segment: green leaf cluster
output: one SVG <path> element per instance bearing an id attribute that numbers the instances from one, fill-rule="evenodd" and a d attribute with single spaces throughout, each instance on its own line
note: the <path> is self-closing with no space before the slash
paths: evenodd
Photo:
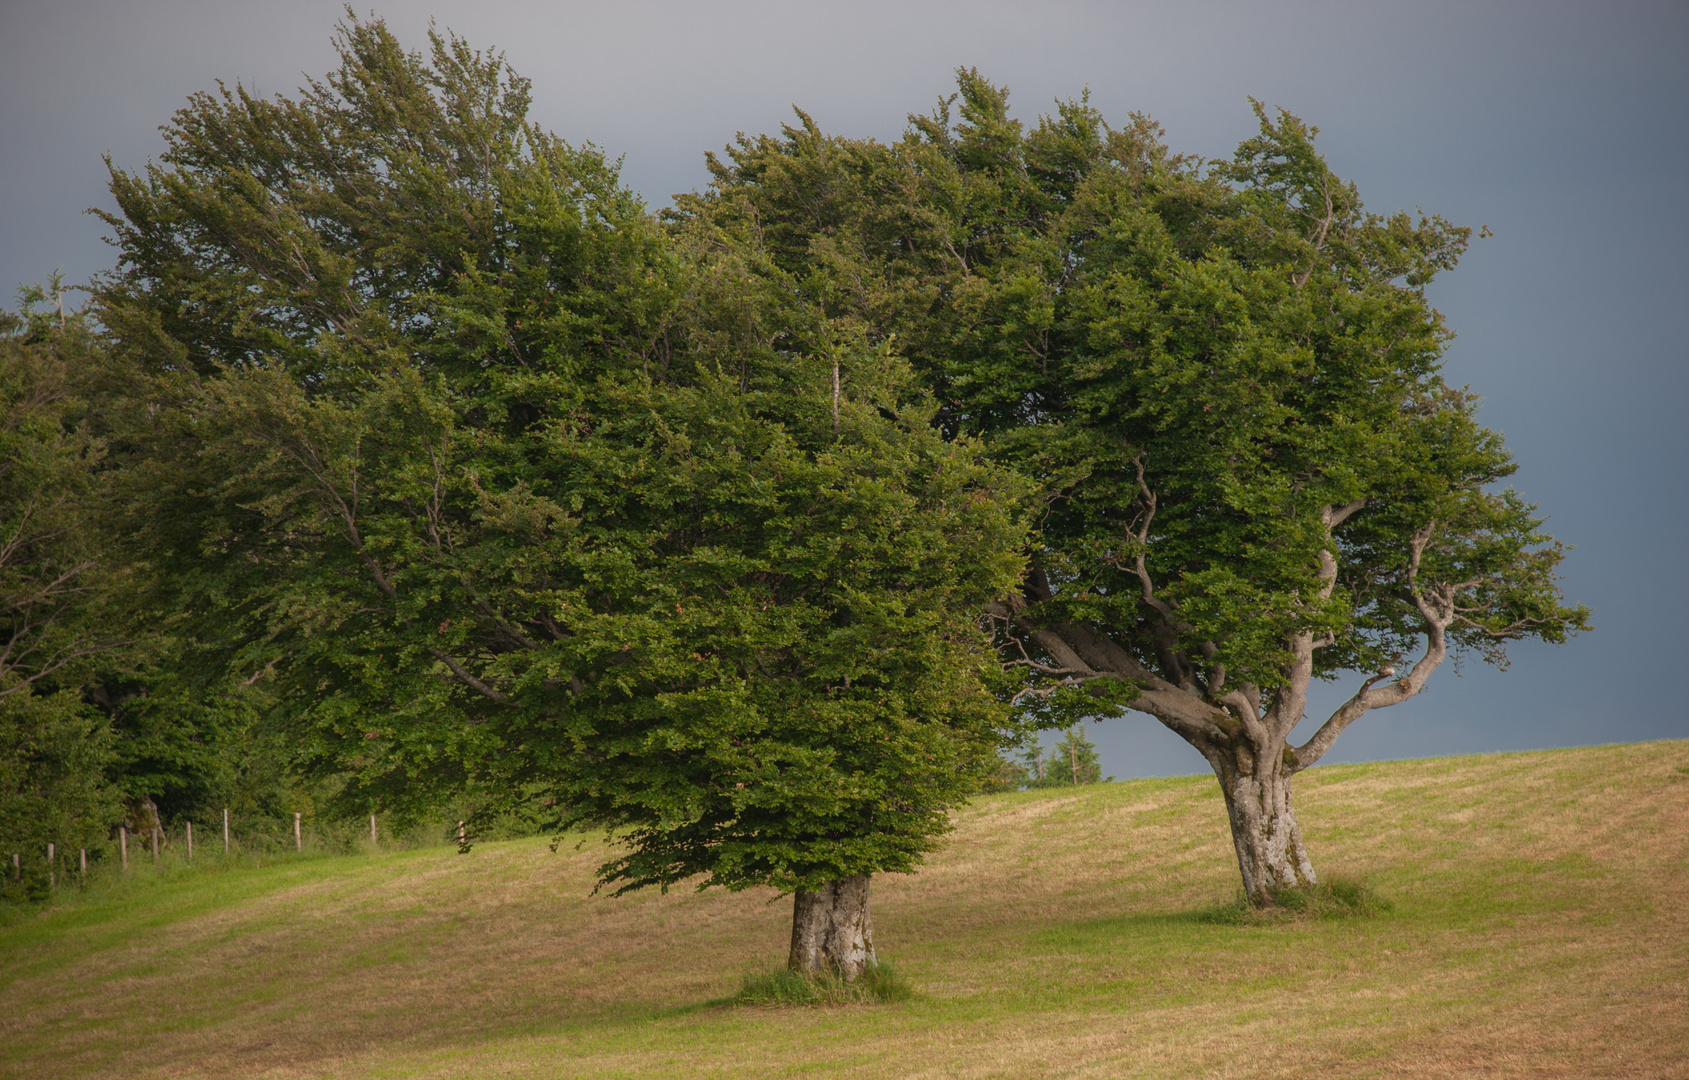
<path id="1" fill-rule="evenodd" d="M 891 144 L 826 135 L 805 115 L 777 136 L 743 137 L 715 160 L 712 190 L 676 201 L 675 220 L 755 223 L 783 273 L 828 315 L 857 324 L 868 342 L 895 341 L 940 401 L 939 424 L 949 433 L 975 435 L 1044 493 L 1027 589 L 1003 640 L 1043 707 L 1073 678 L 1023 628 L 1085 625 L 1101 633 L 1153 677 L 1213 702 L 1242 684 L 1260 694 L 1349 670 L 1375 671 L 1409 653 L 1427 632 L 1422 602 L 1442 613 L 1452 645 L 1504 663 L 1506 642 L 1529 636 L 1557 642 L 1588 623 L 1588 610 L 1563 604 L 1554 572 L 1565 550 L 1542 530 L 1543 516 L 1501 483 L 1516 469 L 1499 436 L 1478 424 L 1476 396 L 1443 382 L 1441 358 L 1451 336 L 1424 289 L 1466 249 L 1471 231 L 1435 215 L 1373 214 L 1314 148 L 1315 128 L 1255 104 L 1260 130 L 1225 161 L 1174 154 L 1145 115 L 1114 129 L 1083 96 L 1028 126 L 1010 116 L 1007 91 L 963 68 L 956 91 Z M 1297 659 L 1296 641 L 1316 641 L 1309 666 Z"/>

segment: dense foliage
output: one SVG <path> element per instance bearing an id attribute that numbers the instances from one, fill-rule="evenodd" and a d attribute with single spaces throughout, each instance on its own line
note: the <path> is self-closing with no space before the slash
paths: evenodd
<path id="1" fill-rule="evenodd" d="M 47 294 L 39 288 L 25 290 L 18 312 L 0 312 L 0 544 L 0 686 L 0 698 L 16 697 L 66 684 L 71 686 L 94 658 L 121 645 L 96 603 L 106 593 L 99 537 L 89 514 L 104 448 L 86 424 L 85 371 L 97 362 L 97 344 L 84 319 L 40 307 Z M 55 309 L 63 296 L 54 288 Z"/>
<path id="2" fill-rule="evenodd" d="M 45 887 L 47 846 L 96 846 L 117 814 L 121 795 L 113 781 L 117 755 L 106 718 L 82 698 L 84 681 L 126 645 L 111 615 L 114 585 L 91 514 L 104 448 L 86 424 L 85 374 L 99 348 L 84 320 L 64 313 L 56 278 L 52 290 L 27 289 L 17 312 L 0 312 L 0 858 L 19 854 L 26 884 Z"/>
<path id="3" fill-rule="evenodd" d="M 296 100 L 200 95 L 166 129 L 170 150 L 145 176 L 114 173 L 122 267 L 97 290 L 98 312 L 134 369 L 133 430 L 153 451 L 127 473 L 137 555 L 157 569 L 158 601 L 184 613 L 183 631 L 232 678 L 265 687 L 306 771 L 339 777 L 341 809 L 420 815 L 444 799 L 473 792 L 483 815 L 544 806 L 553 827 L 593 822 L 619 828 L 625 855 L 605 865 L 605 880 L 627 887 L 680 881 L 803 888 L 863 872 L 910 869 L 994 763 L 1008 720 L 983 683 L 996 670 L 976 612 L 1019 579 L 1018 480 L 931 426 L 932 407 L 897 356 L 789 299 L 753 244 L 704 224 L 671 236 L 649 216 L 595 149 L 570 147 L 524 121 L 527 87 L 496 59 L 436 37 L 430 59 L 403 52 L 378 22 L 346 27 L 340 70 Z"/>

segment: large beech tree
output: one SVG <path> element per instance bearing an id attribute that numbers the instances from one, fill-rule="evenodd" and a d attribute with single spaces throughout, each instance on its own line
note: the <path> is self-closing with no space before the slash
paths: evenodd
<path id="1" fill-rule="evenodd" d="M 763 884 L 794 892 L 792 966 L 857 974 L 873 959 L 868 876 L 912 870 L 947 827 L 947 814 L 994 770 L 1008 714 L 986 686 L 998 667 L 976 613 L 1022 577 L 1021 480 L 934 425 L 935 403 L 893 351 L 865 343 L 858 328 L 791 301 L 793 289 L 748 239 L 705 222 L 663 230 L 593 149 L 570 147 L 524 121 L 528 88 L 496 58 L 436 37 L 430 59 L 404 52 L 378 21 L 342 27 L 340 69 L 295 99 L 199 94 L 173 119 L 163 160 L 140 175 L 113 171 L 113 226 L 123 262 L 95 294 L 117 353 L 134 365 L 131 486 L 137 543 L 190 634 L 244 680 L 266 680 L 308 769 L 343 776 L 346 808 L 417 812 L 471 789 L 490 813 L 517 802 L 549 808 L 555 826 L 609 825 L 621 845 L 600 880 L 621 890 L 693 880 L 734 889 Z"/>
<path id="2" fill-rule="evenodd" d="M 714 187 L 677 205 L 676 220 L 753 223 L 776 263 L 829 316 L 857 321 L 868 341 L 895 339 L 942 401 L 944 429 L 986 438 L 995 456 L 1041 486 L 1048 498 L 1023 586 L 988 609 L 1007 667 L 1022 674 L 1019 703 L 1064 719 L 1125 704 L 1154 716 L 1203 754 L 1223 788 L 1245 890 L 1256 904 L 1316 879 L 1292 810 L 1290 778 L 1320 760 L 1350 723 L 1417 694 L 1453 652 L 1505 664 L 1507 642 L 1531 637 L 1558 642 L 1587 623 L 1587 610 L 1564 606 L 1554 573 L 1564 551 L 1541 529 L 1543 517 L 1502 482 L 1515 468 L 1498 435 L 1477 423 L 1475 395 L 1445 384 L 1439 364 L 1450 335 L 1424 289 L 1464 251 L 1471 233 L 1436 216 L 1374 215 L 1314 148 L 1314 128 L 1256 105 L 1260 131 L 1228 160 L 1208 162 L 1170 152 L 1145 116 L 1115 130 L 1084 99 L 1063 103 L 1028 130 L 1009 116 L 1006 91 L 962 70 L 958 91 L 891 145 L 824 135 L 805 115 L 779 137 L 743 138 L 712 163 Z M 1290 741 L 1315 680 L 1347 680 L 1353 694 L 1298 745 Z"/>

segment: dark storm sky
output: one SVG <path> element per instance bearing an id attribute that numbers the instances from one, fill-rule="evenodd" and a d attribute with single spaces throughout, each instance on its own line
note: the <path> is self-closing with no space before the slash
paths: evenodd
<path id="1" fill-rule="evenodd" d="M 420 46 L 430 17 L 480 46 L 497 46 L 534 85 L 536 119 L 572 141 L 590 140 L 625 158 L 624 178 L 656 205 L 706 182 L 701 155 L 741 131 L 772 131 L 801 105 L 829 131 L 894 139 L 908 111 L 927 110 L 965 64 L 1009 86 L 1024 119 L 1085 88 L 1110 120 L 1144 110 L 1163 123 L 1174 148 L 1219 157 L 1252 131 L 1248 94 L 1319 124 L 1327 157 L 1376 211 L 1420 207 L 1494 230 L 1433 292 L 1459 337 L 1449 353 L 1448 377 L 1483 394 L 1485 422 L 1503 432 L 1522 465 L 1514 483 L 1551 516 L 1550 530 L 1576 546 L 1564 569 L 1568 597 L 1595 607 L 1597 631 L 1560 648 L 1519 646 L 1510 671 L 1444 669 L 1421 698 L 1363 719 L 1326 760 L 1359 760 L 1689 736 L 1685 619 L 1689 606 L 1689 437 L 1689 335 L 1689 6 L 1681 3 L 993 3 L 551 3 L 486 0 L 479 3 L 386 3 L 377 10 L 409 45 Z M 335 2 L 0 1 L 0 289 L 43 278 L 57 266 L 74 282 L 110 265 L 99 222 L 80 211 L 108 203 L 100 154 L 136 170 L 161 148 L 157 129 L 190 92 L 237 80 L 264 93 L 287 92 L 331 67 Z M 1095 726 L 1108 772 L 1124 776 L 1203 771 L 1201 758 L 1149 719 L 1133 715 Z M 1334 705 L 1346 692 L 1334 688 L 1315 704 Z"/>

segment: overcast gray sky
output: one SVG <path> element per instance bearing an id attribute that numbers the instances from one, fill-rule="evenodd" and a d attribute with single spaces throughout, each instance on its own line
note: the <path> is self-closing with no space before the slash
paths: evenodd
<path id="1" fill-rule="evenodd" d="M 1679 3 L 999 3 L 724 3 L 406 2 L 376 8 L 407 43 L 421 48 L 430 18 L 481 46 L 497 46 L 534 85 L 534 118 L 572 141 L 590 140 L 625 159 L 624 178 L 655 206 L 706 182 L 701 155 L 740 132 L 773 131 L 799 104 L 831 132 L 896 138 L 907 112 L 928 109 L 965 64 L 1010 87 L 1025 119 L 1086 88 L 1108 118 L 1146 110 L 1163 124 L 1175 149 L 1220 157 L 1252 131 L 1248 94 L 1319 124 L 1327 158 L 1375 210 L 1422 207 L 1493 231 L 1433 293 L 1459 336 L 1449 355 L 1449 378 L 1484 395 L 1486 423 L 1504 433 L 1522 465 L 1515 484 L 1551 516 L 1550 530 L 1575 546 L 1564 574 L 1568 597 L 1594 606 L 1597 630 L 1561 648 L 1521 647 L 1505 674 L 1476 663 L 1440 672 L 1421 698 L 1369 716 L 1345 734 L 1327 760 L 1361 760 L 1689 736 L 1684 630 L 1689 609 L 1689 334 L 1689 5 Z M 100 154 L 135 170 L 161 149 L 157 129 L 190 92 L 237 80 L 264 93 L 288 92 L 334 65 L 330 36 L 341 7 L 325 0 L 261 3 L 197 0 L 0 0 L 0 289 L 40 279 L 57 266 L 80 281 L 112 261 L 86 206 L 108 205 Z M 1204 771 L 1202 759 L 1152 721 L 1134 715 L 1095 726 L 1107 772 L 1123 776 Z"/>

